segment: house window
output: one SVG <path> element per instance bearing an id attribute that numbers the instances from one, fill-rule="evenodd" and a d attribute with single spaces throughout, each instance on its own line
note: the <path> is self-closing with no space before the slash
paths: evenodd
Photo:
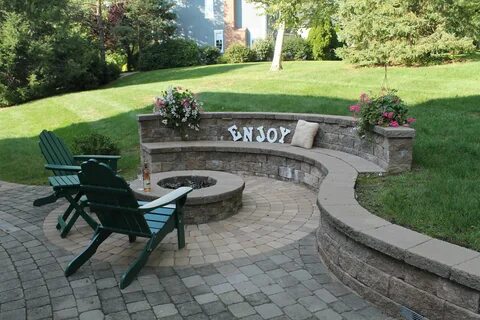
<path id="1" fill-rule="evenodd" d="M 214 20 L 214 0 L 205 0 L 205 18 L 207 19 Z"/>
<path id="2" fill-rule="evenodd" d="M 223 30 L 214 30 L 214 41 L 215 47 L 217 47 L 220 51 L 222 54 L 224 51 L 224 37 Z"/>

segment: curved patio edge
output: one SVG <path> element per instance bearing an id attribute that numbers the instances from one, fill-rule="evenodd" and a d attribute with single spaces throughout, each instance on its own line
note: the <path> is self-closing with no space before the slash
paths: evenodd
<path id="1" fill-rule="evenodd" d="M 404 306 L 430 319 L 480 319 L 479 309 L 480 291 L 480 253 L 443 241 L 439 240 L 391 223 L 371 213 L 359 205 L 353 194 L 354 186 L 351 181 L 356 181 L 357 174 L 345 175 L 341 169 L 328 167 L 328 174 L 320 186 L 317 203 L 321 212 L 321 221 L 317 233 L 317 241 L 319 252 L 329 269 L 345 284 L 367 299 L 380 306 L 391 315 L 398 315 L 399 309 Z"/>
<path id="2" fill-rule="evenodd" d="M 152 165 L 152 172 L 169 171 L 174 166 L 183 170 L 216 170 L 257 174 L 304 184 L 318 191 L 317 204 L 321 212 L 321 219 L 317 234 L 318 249 L 325 263 L 341 281 L 368 300 L 380 306 L 392 316 L 398 316 L 401 307 L 405 306 L 431 319 L 479 319 L 480 281 L 480 267 L 480 253 L 435 239 L 391 223 L 374 215 L 359 205 L 355 198 L 355 185 L 358 174 L 363 172 L 378 173 L 384 172 L 380 167 L 359 157 L 339 151 L 317 148 L 308 150 L 288 145 L 251 143 L 224 141 L 185 141 L 177 142 L 142 143 L 143 158 Z"/>

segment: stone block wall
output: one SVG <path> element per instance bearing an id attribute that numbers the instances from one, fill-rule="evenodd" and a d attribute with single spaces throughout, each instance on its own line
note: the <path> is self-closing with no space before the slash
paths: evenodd
<path id="1" fill-rule="evenodd" d="M 319 230 L 317 230 L 317 237 L 319 252 L 329 269 L 345 284 L 367 299 L 373 302 L 392 316 L 398 316 L 400 307 L 404 305 L 430 319 L 472 319 L 480 319 L 480 292 L 450 279 L 416 267 L 374 249 L 359 241 L 354 240 L 351 236 L 337 229 L 336 224 L 323 209 Z"/>
<path id="2" fill-rule="evenodd" d="M 320 129 L 314 141 L 314 147 L 318 147 L 341 151 L 356 155 L 377 164 L 389 172 L 396 173 L 411 169 L 413 141 L 415 134 L 415 130 L 408 128 L 387 128 L 377 127 L 371 137 L 361 139 L 355 130 L 356 120 L 351 117 L 307 114 L 269 113 L 239 113 L 215 112 L 213 113 L 203 113 L 200 124 L 200 132 L 190 132 L 188 140 L 225 141 L 232 141 L 232 137 L 227 128 L 235 124 L 242 132 L 242 127 L 254 127 L 254 132 L 257 127 L 263 126 L 265 131 L 271 128 L 275 128 L 279 131 L 280 126 L 292 131 L 285 139 L 285 143 L 290 144 L 295 130 L 296 124 L 299 119 L 319 123 Z M 156 142 L 181 141 L 179 133 L 163 125 L 159 116 L 155 115 L 139 115 L 139 125 L 140 143 Z"/>
<path id="3" fill-rule="evenodd" d="M 294 157 L 289 157 L 287 153 L 278 152 L 277 154 L 255 153 L 250 150 L 247 152 L 240 150 L 222 151 L 206 148 L 201 150 L 186 146 L 173 149 L 165 148 L 161 148 L 153 150 L 143 150 L 143 158 L 150 166 L 152 173 L 176 170 L 209 170 L 230 172 L 240 174 L 250 174 L 269 177 L 277 180 L 290 181 L 297 183 L 302 183 L 316 191 L 326 173 L 321 164 L 311 161 L 310 163 Z"/>

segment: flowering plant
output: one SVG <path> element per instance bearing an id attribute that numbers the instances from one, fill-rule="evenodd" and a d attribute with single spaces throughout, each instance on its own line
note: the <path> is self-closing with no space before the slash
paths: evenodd
<path id="1" fill-rule="evenodd" d="M 162 120 L 163 124 L 174 129 L 178 129 L 182 135 L 182 139 L 188 136 L 185 129 L 189 129 L 199 131 L 200 111 L 203 104 L 199 102 L 193 93 L 187 89 L 185 90 L 180 87 L 170 87 L 165 91 L 163 91 L 161 95 L 154 98 L 154 103 L 153 112 L 160 115 L 163 119 Z"/>
<path id="2" fill-rule="evenodd" d="M 359 113 L 360 117 L 357 123 L 357 129 L 360 136 L 363 136 L 372 130 L 375 125 L 386 127 L 396 127 L 403 126 L 408 127 L 417 120 L 416 119 L 408 116 L 408 109 L 406 105 L 396 94 L 396 90 L 389 90 L 376 97 L 370 97 L 364 93 L 361 96 L 357 104 L 350 106 L 349 109 L 355 116 Z"/>

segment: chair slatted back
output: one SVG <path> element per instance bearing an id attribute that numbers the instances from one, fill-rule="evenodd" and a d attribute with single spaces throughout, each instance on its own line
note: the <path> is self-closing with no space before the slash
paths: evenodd
<path id="1" fill-rule="evenodd" d="M 67 165 L 71 166 L 76 165 L 75 161 L 72 154 L 68 148 L 62 140 L 51 131 L 43 130 L 38 138 L 40 138 L 39 145 L 42 153 L 47 163 L 47 164 L 62 165 Z M 63 175 L 68 175 L 73 173 L 65 171 L 57 170 L 53 170 L 54 174 L 58 176 Z"/>
<path id="2" fill-rule="evenodd" d="M 82 171 L 78 174 L 80 182 L 80 189 L 86 194 L 89 204 L 90 209 L 97 214 L 103 228 L 119 233 L 136 235 L 144 237 L 151 237 L 152 234 L 142 213 L 138 209 L 139 205 L 132 191 L 126 181 L 121 177 L 116 175 L 109 166 L 92 159 L 81 164 Z"/>

